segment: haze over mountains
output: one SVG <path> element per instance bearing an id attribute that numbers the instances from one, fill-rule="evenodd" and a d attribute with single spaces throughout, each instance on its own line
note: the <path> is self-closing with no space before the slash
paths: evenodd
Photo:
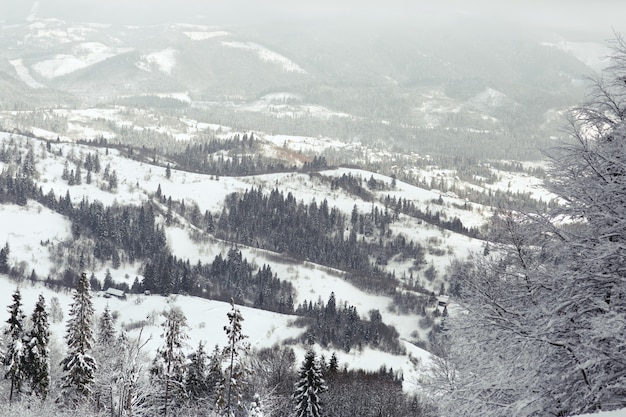
<path id="1" fill-rule="evenodd" d="M 6 109 L 74 105 L 89 106 L 147 101 L 142 96 L 178 97 L 193 115 L 205 115 L 242 129 L 271 131 L 284 134 L 333 136 L 346 141 L 362 140 L 425 153 L 443 153 L 440 144 L 444 135 L 449 145 L 444 151 L 453 155 L 541 159 L 540 150 L 551 146 L 550 138 L 558 135 L 562 123 L 558 114 L 583 99 L 586 84 L 584 77 L 604 68 L 609 49 L 601 36 L 582 31 L 570 37 L 570 30 L 518 24 L 489 17 L 497 8 L 478 7 L 471 14 L 459 9 L 418 5 L 406 12 L 407 19 L 375 18 L 367 13 L 382 8 L 375 2 L 359 8 L 340 7 L 336 15 L 303 17 L 310 8 L 286 7 L 282 2 L 269 2 L 255 20 L 244 23 L 223 18 L 218 25 L 203 13 L 208 6 L 191 1 L 188 8 L 177 7 L 170 23 L 163 23 L 157 16 L 170 3 L 156 2 L 148 9 L 132 2 L 116 13 L 122 20 L 109 19 L 96 3 L 91 10 L 101 18 L 74 20 L 87 5 L 40 3 L 27 10 L 13 10 L 17 20 L 27 17 L 32 21 L 3 27 L 0 91 L 11 101 L 3 104 Z M 123 21 L 138 14 L 154 18 L 150 26 L 135 26 Z M 193 24 L 174 23 L 178 11 L 193 14 Z M 217 2 L 216 7 L 233 11 L 235 6 Z M 402 10 L 402 3 L 393 4 L 388 13 Z M 61 16 L 72 20 L 41 19 L 37 17 Z M 255 14 L 255 5 L 241 9 Z M 472 146 L 467 146 L 466 136 L 471 136 Z M 344 16 L 348 10 L 356 10 L 352 16 Z M 328 11 L 320 4 L 320 14 Z M 288 19 L 291 13 L 302 17 Z"/>
<path id="2" fill-rule="evenodd" d="M 381 415 L 433 417 L 439 398 L 425 389 L 433 376 L 433 364 L 446 357 L 438 338 L 447 333 L 446 318 L 468 314 L 454 299 L 462 295 L 460 280 L 470 253 L 480 260 L 506 258 L 506 238 L 496 224 L 499 215 L 546 211 L 563 203 L 543 182 L 550 179 L 544 153 L 567 139 L 565 114 L 585 98 L 593 78 L 609 65 L 611 29 L 620 31 L 626 6 L 610 2 L 401 1 L 336 2 L 160 0 L 119 1 L 48 0 L 29 2 L 0 0 L 0 243 L 0 304 L 9 305 L 9 294 L 19 286 L 29 309 L 41 291 L 66 315 L 70 314 L 71 291 L 82 271 L 89 275 L 98 316 L 109 304 L 117 320 L 114 330 L 127 332 L 116 347 L 126 352 L 137 339 L 151 335 L 144 346 L 136 383 L 149 395 L 132 399 L 157 411 L 158 395 L 149 362 L 158 355 L 168 314 L 180 305 L 188 320 L 189 343 L 182 348 L 186 379 L 194 346 L 228 343 L 222 330 L 230 298 L 242 307 L 252 345 L 250 385 L 241 417 L 288 416 L 297 365 L 309 348 L 329 359 L 336 351 L 347 376 L 333 380 L 327 399 L 341 417 Z M 127 370 L 106 363 L 97 390 L 110 399 L 86 413 L 130 412 L 125 403 L 132 395 L 119 383 Z M 180 413 L 218 412 L 214 381 L 200 401 L 193 402 L 190 390 L 180 397 Z M 63 355 L 63 318 L 53 323 L 53 357 Z M 128 292 L 124 299 L 104 299 L 107 287 Z M 57 405 L 44 402 L 39 417 L 61 412 Z M 52 394 L 60 394 L 60 369 L 54 368 Z M 217 354 L 214 370 L 226 371 L 226 358 Z M 0 384 L 0 406 L 11 389 L 6 381 Z M 35 414 L 17 403 L 11 414 Z"/>

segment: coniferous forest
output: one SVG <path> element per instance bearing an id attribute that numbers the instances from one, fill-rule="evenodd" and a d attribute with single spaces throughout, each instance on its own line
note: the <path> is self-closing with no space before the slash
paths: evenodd
<path id="1" fill-rule="evenodd" d="M 595 2 L 541 5 L 512 0 L 504 8 L 492 2 L 424 4 L 401 2 L 254 2 L 137 2 L 84 0 L 70 8 L 65 0 L 10 3 L 0 10 L 0 284 L 0 417 L 452 417 L 622 417 L 626 412 L 626 41 L 621 34 L 626 5 Z"/>

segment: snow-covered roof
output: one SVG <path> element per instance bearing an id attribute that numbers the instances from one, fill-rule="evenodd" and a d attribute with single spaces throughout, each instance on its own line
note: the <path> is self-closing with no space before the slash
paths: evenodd
<path id="1" fill-rule="evenodd" d="M 125 296 L 125 295 L 124 291 L 118 289 L 112 288 L 108 288 L 105 292 L 105 293 L 116 297 L 120 297 L 121 298 Z"/>

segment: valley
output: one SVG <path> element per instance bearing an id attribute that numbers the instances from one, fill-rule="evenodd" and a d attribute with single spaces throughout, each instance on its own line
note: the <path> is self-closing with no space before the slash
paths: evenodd
<path id="1" fill-rule="evenodd" d="M 178 401 L 180 415 L 236 413 L 222 404 L 224 384 L 233 387 L 234 358 L 233 317 L 244 317 L 240 329 L 247 343 L 236 371 L 249 367 L 238 416 L 283 416 L 289 410 L 296 368 L 310 351 L 314 351 L 333 394 L 324 397 L 341 415 L 387 408 L 393 416 L 438 416 L 439 393 L 432 390 L 446 357 L 450 318 L 475 317 L 475 310 L 463 304 L 465 272 L 488 262 L 506 264 L 511 246 L 500 220 L 533 212 L 538 218 L 565 203 L 555 191 L 548 154 L 573 140 L 563 129 L 566 114 L 581 101 L 590 83 L 584 76 L 606 69 L 607 47 L 595 38 L 566 40 L 564 35 L 546 30 L 512 31 L 495 40 L 480 20 L 460 20 L 455 32 L 428 22 L 427 16 L 391 27 L 376 23 L 320 21 L 215 25 L 188 23 L 164 23 L 144 25 L 89 23 L 34 17 L 20 24 L 0 24 L 0 249 L 0 305 L 12 306 L 18 292 L 27 312 L 42 294 L 50 307 L 50 396 L 64 396 L 58 364 L 69 348 L 64 346 L 83 283 L 88 281 L 97 338 L 108 314 L 119 344 L 95 346 L 104 370 L 97 381 L 98 400 L 73 408 L 98 415 L 162 415 L 159 400 L 157 366 L 176 317 L 182 328 L 181 367 L 190 367 L 205 348 L 205 383 L 215 371 L 222 376 L 200 395 L 186 384 Z M 56 415 L 53 403 L 42 401 L 41 416 Z M 120 350 L 124 363 L 112 364 L 109 348 Z M 0 396 L 13 395 L 14 385 L 0 384 Z M 18 415 L 30 416 L 29 408 L 13 408 Z M 10 346 L 8 330 L 0 346 Z M 541 242 L 532 242 L 530 252 L 540 248 Z"/>

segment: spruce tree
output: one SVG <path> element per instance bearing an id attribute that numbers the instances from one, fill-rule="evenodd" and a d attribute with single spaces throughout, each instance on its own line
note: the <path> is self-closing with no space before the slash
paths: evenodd
<path id="1" fill-rule="evenodd" d="M 85 273 L 82 273 L 77 285 L 70 308 L 69 317 L 66 328 L 66 343 L 68 348 L 67 355 L 61 362 L 62 369 L 65 374 L 62 381 L 62 394 L 65 401 L 74 405 L 91 399 L 93 384 L 97 367 L 96 361 L 91 354 L 92 347 L 94 340 L 92 327 L 94 319 L 94 311 L 91 298 L 89 281 Z"/>
<path id="2" fill-rule="evenodd" d="M 227 313 L 229 324 L 224 327 L 229 342 L 222 353 L 227 360 L 228 367 L 218 387 L 218 398 L 217 402 L 218 408 L 224 411 L 225 415 L 230 416 L 235 416 L 235 408 L 242 408 L 242 400 L 245 383 L 244 379 L 246 374 L 246 370 L 241 357 L 248 350 L 248 346 L 245 342 L 246 337 L 242 332 L 242 323 L 244 319 L 239 309 L 236 308 L 233 299 L 231 299 L 231 311 Z"/>
<path id="3" fill-rule="evenodd" d="M 98 333 L 98 342 L 105 345 L 109 346 L 113 344 L 116 339 L 116 334 L 114 324 L 114 320 L 112 316 L 108 304 L 104 310 L 99 320 Z"/>
<path id="4" fill-rule="evenodd" d="M 8 348 L 4 356 L 4 363 L 8 368 L 4 379 L 11 379 L 11 384 L 9 402 L 11 403 L 15 392 L 21 392 L 23 382 L 26 378 L 23 340 L 24 336 L 23 324 L 25 316 L 22 311 L 21 294 L 18 288 L 12 295 L 13 303 L 8 308 L 10 316 L 7 322 L 8 326 L 3 333 L 8 336 Z"/>
<path id="5" fill-rule="evenodd" d="M 10 250 L 8 242 L 6 242 L 5 246 L 1 249 L 0 250 L 0 273 L 8 273 L 9 269 L 8 264 L 8 260 L 10 252 Z"/>
<path id="6" fill-rule="evenodd" d="M 293 396 L 294 402 L 296 403 L 295 412 L 295 417 L 319 417 L 322 415 L 321 410 L 321 403 L 319 395 L 327 390 L 326 385 L 321 373 L 319 365 L 316 360 L 314 351 L 310 350 L 306 354 L 305 358 L 300 369 Z"/>
<path id="7" fill-rule="evenodd" d="M 96 408 L 108 407 L 113 410 L 113 401 L 112 394 L 121 360 L 121 346 L 118 340 L 114 326 L 114 320 L 107 305 L 104 310 L 98 321 L 97 338 L 97 345 L 95 346 L 93 354 L 98 364 L 98 372 L 95 378 L 93 387 L 94 399 L 96 403 Z"/>
<path id="8" fill-rule="evenodd" d="M 32 328 L 29 333 L 29 340 L 26 349 L 26 371 L 30 384 L 31 392 L 43 400 L 47 397 L 50 385 L 50 374 L 49 351 L 50 332 L 49 327 L 48 316 L 45 307 L 45 298 L 40 294 L 31 318 L 32 324 Z"/>
<path id="9" fill-rule="evenodd" d="M 191 400 L 205 398 L 211 387 L 207 386 L 208 363 L 208 356 L 204 348 L 204 344 L 200 342 L 195 352 L 191 355 L 185 379 L 185 384 L 186 390 Z"/>
<path id="10" fill-rule="evenodd" d="M 157 350 L 157 354 L 150 372 L 153 384 L 160 386 L 160 391 L 154 399 L 155 408 L 154 412 L 167 417 L 168 411 L 179 403 L 185 395 L 184 389 L 185 356 L 183 349 L 188 338 L 184 330 L 187 326 L 185 316 L 180 308 L 172 308 L 164 314 L 166 319 L 163 325 L 165 332 L 162 336 L 164 339 L 164 344 Z"/>

